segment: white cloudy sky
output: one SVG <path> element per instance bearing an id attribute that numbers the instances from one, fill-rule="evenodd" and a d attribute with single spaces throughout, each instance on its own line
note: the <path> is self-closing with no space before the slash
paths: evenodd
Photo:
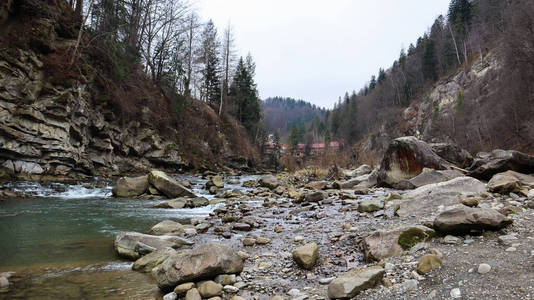
<path id="1" fill-rule="evenodd" d="M 359 90 L 380 67 L 388 68 L 398 56 L 402 47 L 406 48 L 430 27 L 437 16 L 446 13 L 449 0 L 256 0 L 194 0 L 194 5 L 203 19 L 212 18 L 221 33 L 229 21 L 234 28 L 237 46 L 241 55 L 251 52 L 257 64 L 256 79 L 261 97 L 278 96 L 287 96 L 306 100 L 321 106 L 332 107 L 334 102 L 347 91 Z"/>

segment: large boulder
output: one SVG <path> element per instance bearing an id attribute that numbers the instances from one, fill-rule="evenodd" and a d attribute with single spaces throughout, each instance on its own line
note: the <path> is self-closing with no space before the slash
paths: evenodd
<path id="1" fill-rule="evenodd" d="M 493 209 L 485 208 L 473 208 L 465 206 L 454 208 L 443 212 L 436 217 L 434 221 L 434 228 L 439 232 L 445 234 L 461 234 L 470 233 L 471 231 L 490 230 L 498 230 L 512 223 L 510 219 Z"/>
<path id="2" fill-rule="evenodd" d="M 259 180 L 259 182 L 260 186 L 268 188 L 272 190 L 277 188 L 280 184 L 278 180 L 275 176 L 271 175 L 263 175 Z"/>
<path id="3" fill-rule="evenodd" d="M 473 163 L 469 170 L 468 176 L 471 176 L 483 180 L 490 180 L 493 175 L 510 170 L 525 174 L 534 174 L 534 156 L 511 150 L 495 150 L 489 153 L 483 152 L 477 154 Z"/>
<path id="4" fill-rule="evenodd" d="M 396 188 L 405 188 L 403 182 L 412 178 L 420 174 L 424 168 L 430 168 L 440 170 L 449 169 L 453 165 L 434 153 L 430 145 L 412 136 L 396 138 L 390 144 L 384 155 L 378 174 L 378 186 L 388 186 Z"/>
<path id="5" fill-rule="evenodd" d="M 374 260 L 379 261 L 386 258 L 400 255 L 405 250 L 409 249 L 419 242 L 422 242 L 433 238 L 435 234 L 434 230 L 431 229 L 424 226 L 409 226 L 386 231 L 375 231 L 373 232 L 363 239 L 362 245 L 364 250 L 365 256 L 368 260 Z"/>
<path id="6" fill-rule="evenodd" d="M 422 173 L 413 178 L 408 181 L 413 187 L 414 189 L 426 185 L 431 184 L 448 181 L 455 178 L 464 176 L 463 173 L 456 170 L 444 170 L 424 169 Z"/>
<path id="7" fill-rule="evenodd" d="M 172 248 L 164 248 L 162 249 L 156 250 L 136 260 L 131 269 L 138 271 L 143 272 L 150 272 L 153 268 L 162 263 L 170 256 L 177 251 Z"/>
<path id="8" fill-rule="evenodd" d="M 381 281 L 385 271 L 382 267 L 376 266 L 366 268 L 360 268 L 354 269 L 346 273 L 340 275 L 329 284 L 328 289 L 328 297 L 331 299 L 349 299 L 354 297 L 359 293 L 364 290 L 374 287 Z"/>
<path id="9" fill-rule="evenodd" d="M 161 171 L 154 170 L 150 172 L 148 177 L 149 183 L 166 196 L 170 198 L 183 197 L 196 197 L 196 195 L 190 190 L 186 188 L 178 182 L 170 177 L 165 173 Z"/>
<path id="10" fill-rule="evenodd" d="M 182 238 L 174 236 L 158 236 L 150 235 L 134 232 L 120 232 L 115 240 L 114 245 L 116 251 L 119 256 L 127 259 L 136 260 L 145 255 L 159 249 L 163 249 L 169 247 L 175 249 L 185 246 L 189 246 L 194 243 Z"/>
<path id="11" fill-rule="evenodd" d="M 153 269 L 152 273 L 161 289 L 166 290 L 172 289 L 177 285 L 182 283 L 214 278 L 218 275 L 223 274 L 233 274 L 240 273 L 243 269 L 243 262 L 240 256 L 231 247 L 217 243 L 208 243 L 191 250 L 181 251 L 169 257 L 161 264 Z"/>
<path id="12" fill-rule="evenodd" d="M 439 156 L 449 162 L 461 168 L 466 168 L 470 167 L 473 162 L 473 156 L 467 151 L 453 144 L 443 143 L 434 143 L 430 145 L 433 151 Z"/>
<path id="13" fill-rule="evenodd" d="M 403 194 L 403 200 L 396 200 L 398 208 L 396 214 L 402 217 L 411 215 L 424 216 L 429 215 L 436 211 L 439 206 L 448 206 L 460 203 L 462 197 L 472 196 L 477 195 L 486 191 L 486 185 L 475 178 L 467 177 L 458 177 L 448 181 L 435 184 L 429 184 Z"/>
<path id="14" fill-rule="evenodd" d="M 114 186 L 112 190 L 112 194 L 116 197 L 133 197 L 138 196 L 144 194 L 147 190 L 149 186 L 148 176 L 144 176 L 136 177 L 122 177 L 118 179 Z"/>
<path id="15" fill-rule="evenodd" d="M 534 187 L 534 176 L 527 175 L 515 172 L 516 171 L 508 171 L 494 175 L 488 183 L 488 189 L 489 191 L 503 194 L 507 194 L 512 192 L 517 193 L 521 192 L 524 190 L 527 194 L 529 189 Z"/>
<path id="16" fill-rule="evenodd" d="M 185 230 L 183 225 L 177 222 L 170 220 L 165 220 L 155 225 L 149 230 L 149 234 L 156 235 L 180 235 L 184 234 Z"/>
<path id="17" fill-rule="evenodd" d="M 311 243 L 295 248 L 292 253 L 293 258 L 298 265 L 305 269 L 310 270 L 312 269 L 316 262 L 318 257 L 318 245 L 315 243 Z"/>

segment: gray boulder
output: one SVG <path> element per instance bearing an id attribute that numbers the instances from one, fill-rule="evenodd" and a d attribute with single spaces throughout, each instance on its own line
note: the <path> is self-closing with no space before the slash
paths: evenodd
<path id="1" fill-rule="evenodd" d="M 400 255 L 404 250 L 408 250 L 416 244 L 433 238 L 435 234 L 434 230 L 431 229 L 424 226 L 408 226 L 406 227 L 398 228 L 387 231 L 375 231 L 373 232 L 363 239 L 362 244 L 366 259 L 379 261 L 386 258 Z"/>
<path id="2" fill-rule="evenodd" d="M 155 225 L 149 230 L 149 234 L 156 235 L 183 235 L 185 231 L 184 226 L 181 224 L 177 222 L 170 220 L 165 220 Z"/>
<path id="3" fill-rule="evenodd" d="M 414 189 L 425 185 L 443 182 L 448 181 L 455 178 L 464 176 L 463 173 L 456 170 L 444 170 L 424 169 L 422 173 L 413 178 L 408 181 L 413 187 Z"/>
<path id="4" fill-rule="evenodd" d="M 277 188 L 280 184 L 278 180 L 275 176 L 271 175 L 263 175 L 259 180 L 259 182 L 260 186 L 268 188 L 272 190 Z"/>
<path id="5" fill-rule="evenodd" d="M 315 243 L 311 243 L 295 248 L 292 253 L 293 258 L 298 265 L 305 269 L 310 270 L 312 269 L 316 262 L 318 257 L 318 245 Z"/>
<path id="6" fill-rule="evenodd" d="M 373 170 L 374 169 L 370 166 L 365 164 L 363 165 L 362 165 L 356 169 L 352 170 L 343 170 L 342 172 L 345 177 L 354 178 L 352 177 L 357 177 L 371 173 Z"/>
<path id="7" fill-rule="evenodd" d="M 141 195 L 145 193 L 149 187 L 148 176 L 142 176 L 138 177 L 122 177 L 118 179 L 114 186 L 112 190 L 112 194 L 116 197 L 133 197 Z"/>
<path id="8" fill-rule="evenodd" d="M 469 169 L 469 173 L 467 175 L 483 180 L 490 180 L 493 175 L 510 170 L 525 174 L 534 174 L 534 156 L 511 150 L 495 150 L 489 153 L 485 152 L 481 152 L 477 154 L 472 165 Z"/>
<path id="9" fill-rule="evenodd" d="M 168 290 L 182 283 L 214 278 L 218 275 L 225 274 L 233 274 L 240 273 L 243 269 L 243 262 L 240 256 L 231 247 L 217 243 L 209 243 L 190 250 L 181 251 L 172 255 L 161 264 L 153 269 L 152 273 L 161 289 Z"/>
<path id="10" fill-rule="evenodd" d="M 516 171 L 506 171 L 506 172 L 495 174 L 488 183 L 488 191 L 492 192 L 504 194 L 515 193 L 519 193 L 524 190 L 526 194 L 530 188 L 534 187 L 534 176 L 531 176 L 515 172 Z"/>
<path id="11" fill-rule="evenodd" d="M 158 236 L 150 235 L 134 232 L 122 232 L 115 238 L 114 246 L 116 251 L 119 256 L 127 259 L 136 260 L 145 255 L 159 249 L 163 249 L 168 247 L 176 249 L 185 246 L 189 246 L 195 243 L 182 238 L 174 236 Z"/>
<path id="12" fill-rule="evenodd" d="M 472 196 L 485 192 L 486 188 L 485 184 L 474 178 L 468 177 L 458 177 L 448 181 L 435 184 L 429 184 L 403 194 L 403 199 L 392 201 L 398 207 L 396 214 L 402 217 L 411 215 L 422 216 L 426 216 L 435 212 L 440 205 L 448 206 L 460 203 L 462 197 Z"/>
<path id="13" fill-rule="evenodd" d="M 432 149 L 436 154 L 444 159 L 449 162 L 461 168 L 466 168 L 470 167 L 473 162 L 473 156 L 467 151 L 453 144 L 443 143 L 434 143 L 430 145 Z"/>
<path id="14" fill-rule="evenodd" d="M 434 219 L 434 228 L 441 233 L 448 234 L 463 234 L 468 233 L 474 230 L 476 231 L 485 230 L 498 230 L 512 223 L 510 219 L 493 209 L 485 208 L 473 208 L 465 206 L 454 208 L 441 213 Z"/>
<path id="15" fill-rule="evenodd" d="M 382 160 L 378 174 L 378 186 L 387 186 L 397 188 L 405 188 L 403 181 L 408 180 L 420 174 L 424 168 L 429 168 L 439 170 L 448 169 L 453 165 L 434 153 L 430 145 L 412 136 L 396 138 L 391 142 L 386 151 Z"/>
<path id="16" fill-rule="evenodd" d="M 349 299 L 354 297 L 360 292 L 373 287 L 380 283 L 385 271 L 382 267 L 374 266 L 374 267 L 354 269 L 346 273 L 342 274 L 332 281 L 328 286 L 328 297 L 332 299 Z"/>
<path id="17" fill-rule="evenodd" d="M 196 197 L 196 195 L 190 190 L 186 188 L 178 182 L 170 177 L 165 173 L 161 171 L 154 170 L 150 172 L 148 177 L 149 183 L 153 185 L 157 189 L 166 196 L 170 198 L 183 197 Z"/>
<path id="18" fill-rule="evenodd" d="M 136 260 L 131 269 L 138 271 L 143 272 L 150 272 L 153 268 L 162 263 L 170 256 L 177 251 L 172 248 L 164 248 L 162 249 L 156 250 Z"/>

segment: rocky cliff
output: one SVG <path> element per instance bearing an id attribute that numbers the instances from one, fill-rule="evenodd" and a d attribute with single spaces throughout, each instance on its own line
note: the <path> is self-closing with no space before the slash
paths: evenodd
<path id="1" fill-rule="evenodd" d="M 192 100 L 187 109 L 197 119 L 187 123 L 204 125 L 202 129 L 180 127 L 168 128 L 164 132 L 154 118 L 155 114 L 149 107 L 137 107 L 140 112 L 134 120 L 127 120 L 118 115 L 109 99 L 114 95 L 104 95 L 98 81 L 99 66 L 86 61 L 84 66 L 75 65 L 69 70 L 65 65 L 76 42 L 77 29 L 65 20 L 73 13 L 66 1 L 7 1 L 0 5 L 0 179 L 60 180 L 77 179 L 89 176 L 107 176 L 123 173 L 137 173 L 155 167 L 176 171 L 191 167 L 219 169 L 224 162 L 238 161 L 238 166 L 246 167 L 253 155 L 250 144 L 236 150 L 225 132 L 232 132 L 232 138 L 246 135 L 240 126 L 222 120 L 204 103 Z M 55 68 L 63 72 L 75 72 L 77 76 L 54 77 L 49 70 Z M 184 141 L 186 130 L 195 132 L 191 140 Z M 152 96 L 164 102 L 163 92 Z M 195 152 L 183 150 L 182 145 L 189 145 Z M 91 73 L 78 69 L 92 69 Z M 202 130 L 211 134 L 202 134 Z"/>

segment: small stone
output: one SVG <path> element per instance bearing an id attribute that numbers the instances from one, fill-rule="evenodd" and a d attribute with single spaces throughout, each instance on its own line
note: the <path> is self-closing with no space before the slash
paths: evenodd
<path id="1" fill-rule="evenodd" d="M 464 239 L 464 244 L 471 244 L 475 242 L 475 240 L 471 239 L 466 239 L 465 241 Z"/>
<path id="2" fill-rule="evenodd" d="M 512 244 L 513 242 L 518 240 L 518 239 L 515 235 L 511 234 L 507 235 L 502 235 L 498 237 L 498 241 L 503 245 L 508 246 Z"/>
<path id="3" fill-rule="evenodd" d="M 297 248 L 293 250 L 292 254 L 293 258 L 297 264 L 303 268 L 308 270 L 312 269 L 316 262 L 318 257 L 318 245 L 315 243 L 310 243 L 303 246 Z"/>
<path id="4" fill-rule="evenodd" d="M 304 237 L 302 236 L 297 236 L 294 238 L 294 242 L 297 243 L 304 241 Z"/>
<path id="5" fill-rule="evenodd" d="M 0 278 L 0 288 L 8 288 L 9 286 L 9 282 L 7 278 L 3 276 L 1 277 Z"/>
<path id="6" fill-rule="evenodd" d="M 515 247 L 510 247 L 505 250 L 507 252 L 513 252 L 517 251 L 517 248 Z"/>
<path id="7" fill-rule="evenodd" d="M 384 265 L 384 269 L 389 272 L 393 271 L 395 269 L 395 265 L 391 263 L 387 263 Z"/>
<path id="8" fill-rule="evenodd" d="M 419 261 L 419 262 L 417 266 L 417 271 L 418 273 L 423 275 L 429 272 L 433 269 L 437 268 L 443 265 L 443 263 L 441 259 L 438 255 L 432 254 L 425 254 Z"/>
<path id="9" fill-rule="evenodd" d="M 257 237 L 256 240 L 256 244 L 264 245 L 270 243 L 271 241 L 271 239 L 264 237 Z"/>
<path id="10" fill-rule="evenodd" d="M 460 298 L 461 296 L 461 292 L 459 288 L 453 288 L 450 292 L 450 296 L 455 299 Z"/>
<path id="11" fill-rule="evenodd" d="M 177 294 L 174 292 L 173 292 L 166 294 L 163 298 L 163 300 L 176 300 L 177 298 Z"/>
<path id="12" fill-rule="evenodd" d="M 222 291 L 222 285 L 213 281 L 209 280 L 198 283 L 198 291 L 203 298 L 208 298 L 220 295 Z"/>
<path id="13" fill-rule="evenodd" d="M 477 207 L 479 205 L 479 201 L 480 202 L 478 197 L 466 197 L 461 199 L 461 203 L 469 207 Z"/>
<path id="14" fill-rule="evenodd" d="M 243 245 L 246 246 L 254 246 L 256 242 L 256 239 L 247 237 L 245 238 L 243 238 Z"/>
<path id="15" fill-rule="evenodd" d="M 225 285 L 223 288 L 223 290 L 227 293 L 235 293 L 239 292 L 239 288 L 236 287 L 231 285 Z"/>
<path id="16" fill-rule="evenodd" d="M 270 299 L 271 300 L 285 300 L 284 297 L 280 296 L 275 296 Z"/>
<path id="17" fill-rule="evenodd" d="M 443 238 L 443 243 L 446 244 L 456 244 L 460 243 L 460 239 L 457 237 L 450 235 L 448 235 Z"/>
<path id="18" fill-rule="evenodd" d="M 336 277 L 329 277 L 327 278 L 323 278 L 319 279 L 319 284 L 323 285 L 327 285 L 331 283 L 335 278 Z"/>
<path id="19" fill-rule="evenodd" d="M 251 256 L 246 252 L 242 251 L 238 251 L 237 254 L 237 255 L 241 257 L 241 259 L 245 260 L 249 258 Z"/>
<path id="20" fill-rule="evenodd" d="M 247 285 L 246 283 L 242 281 L 239 281 L 234 284 L 232 285 L 238 288 L 239 289 L 245 288 Z"/>
<path id="21" fill-rule="evenodd" d="M 410 291 L 415 290 L 418 288 L 418 281 L 416 280 L 408 280 L 403 283 L 403 287 L 406 291 Z"/>
<path id="22" fill-rule="evenodd" d="M 194 288 L 192 289 L 191 289 L 186 293 L 185 300 L 202 300 L 202 296 L 201 298 L 199 291 L 195 288 Z"/>
<path id="23" fill-rule="evenodd" d="M 301 294 L 300 290 L 296 289 L 292 289 L 287 292 L 287 293 L 289 296 L 296 297 L 300 295 Z"/>
<path id="24" fill-rule="evenodd" d="M 224 286 L 234 284 L 237 280 L 236 275 L 234 274 L 222 274 L 224 275 L 219 275 L 215 278 L 215 282 L 219 283 Z"/>
<path id="25" fill-rule="evenodd" d="M 480 274 L 485 274 L 491 271 L 491 266 L 488 264 L 483 263 L 478 266 L 478 268 L 477 272 Z"/>
<path id="26" fill-rule="evenodd" d="M 184 283 L 179 285 L 174 289 L 174 293 L 175 293 L 178 295 L 182 295 L 186 293 L 191 289 L 195 287 L 195 283 L 191 282 L 187 282 L 189 283 Z"/>

